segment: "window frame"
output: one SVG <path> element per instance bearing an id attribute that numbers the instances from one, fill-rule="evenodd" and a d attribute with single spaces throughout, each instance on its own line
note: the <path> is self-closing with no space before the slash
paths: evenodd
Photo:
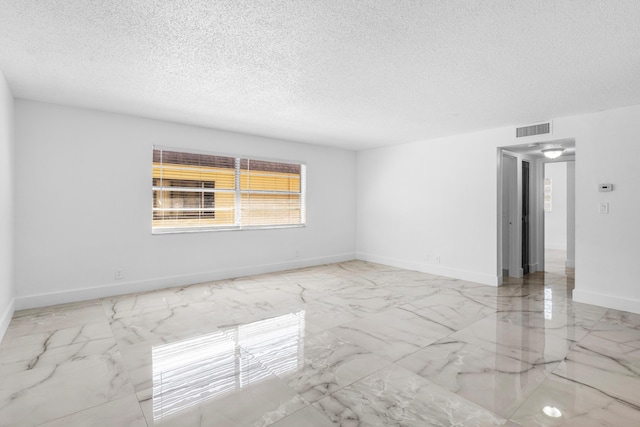
<path id="1" fill-rule="evenodd" d="M 153 235 L 229 231 L 299 228 L 305 228 L 307 223 L 306 206 L 306 172 L 307 166 L 305 162 L 292 160 L 214 152 L 203 150 L 157 145 L 152 145 L 152 159 L 154 151 L 163 150 L 187 154 L 227 157 L 226 158 L 235 158 L 234 189 L 220 191 L 234 194 L 234 224 L 224 225 L 199 225 L 168 227 L 159 227 L 154 225 L 154 214 L 156 210 L 154 203 L 157 187 L 154 183 L 153 172 L 156 163 L 152 160 L 151 219 L 151 231 Z M 286 224 L 276 224 L 242 225 L 242 200 L 244 195 L 248 193 L 260 194 L 260 191 L 241 188 L 241 177 L 242 173 L 241 163 L 246 160 L 253 161 L 277 163 L 300 166 L 300 192 L 284 192 L 280 194 L 299 195 L 300 223 Z M 166 191 L 171 191 L 172 186 L 163 187 Z M 217 191 L 214 184 L 212 195 Z M 214 219 L 215 217 L 215 195 L 214 197 Z"/>

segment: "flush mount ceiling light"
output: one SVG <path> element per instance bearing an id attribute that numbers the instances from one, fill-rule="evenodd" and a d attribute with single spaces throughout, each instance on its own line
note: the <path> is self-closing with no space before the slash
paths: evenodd
<path id="1" fill-rule="evenodd" d="M 550 159 L 554 159 L 558 157 L 564 152 L 564 148 L 547 148 L 549 149 L 545 149 L 541 150 L 545 157 L 549 158 Z"/>

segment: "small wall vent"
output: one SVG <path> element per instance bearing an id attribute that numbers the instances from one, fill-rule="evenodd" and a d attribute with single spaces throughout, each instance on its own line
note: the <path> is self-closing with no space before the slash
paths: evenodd
<path id="1" fill-rule="evenodd" d="M 516 128 L 516 138 L 528 137 L 529 136 L 548 134 L 551 134 L 551 125 L 550 121 L 545 123 L 542 123 L 520 127 Z"/>

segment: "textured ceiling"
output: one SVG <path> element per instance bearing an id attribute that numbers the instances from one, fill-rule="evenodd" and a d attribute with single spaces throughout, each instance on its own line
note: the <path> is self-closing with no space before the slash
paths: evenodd
<path id="1" fill-rule="evenodd" d="M 419 140 L 503 126 L 520 125 L 575 114 L 640 103 L 640 2 L 636 0 L 505 0 L 501 1 L 449 0 L 261 0 L 191 0 L 173 1 L 151 0 L 0 0 L 0 67 L 16 97 L 114 111 L 255 134 L 355 149 Z"/>

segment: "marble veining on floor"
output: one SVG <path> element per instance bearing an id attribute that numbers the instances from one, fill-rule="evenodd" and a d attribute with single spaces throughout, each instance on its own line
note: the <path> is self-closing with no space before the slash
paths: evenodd
<path id="1" fill-rule="evenodd" d="M 568 269 L 532 274 L 523 279 L 510 279 L 499 288 L 359 261 L 341 263 L 17 312 L 0 344 L 0 426 L 262 426 L 285 427 L 324 426 L 640 426 L 640 315 L 573 302 L 573 271 Z"/>

